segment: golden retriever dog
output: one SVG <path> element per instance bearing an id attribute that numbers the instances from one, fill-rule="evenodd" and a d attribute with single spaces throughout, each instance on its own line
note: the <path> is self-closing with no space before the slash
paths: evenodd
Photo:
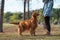
<path id="1" fill-rule="evenodd" d="M 39 15 L 37 12 L 33 12 L 31 18 L 27 20 L 22 21 L 18 23 L 13 23 L 13 22 L 10 24 L 14 24 L 18 25 L 18 34 L 21 35 L 22 35 L 22 32 L 26 31 L 24 30 L 29 30 L 31 35 L 34 35 L 35 37 L 35 31 L 37 27 L 37 21 L 38 23 L 37 18 L 38 14 Z"/>

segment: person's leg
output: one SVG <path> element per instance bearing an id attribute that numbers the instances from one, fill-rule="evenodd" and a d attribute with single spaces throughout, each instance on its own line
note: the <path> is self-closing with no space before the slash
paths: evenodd
<path id="1" fill-rule="evenodd" d="M 47 16 L 45 18 L 44 16 L 45 26 L 46 34 L 50 34 L 51 29 L 50 24 L 50 18 L 51 17 Z"/>

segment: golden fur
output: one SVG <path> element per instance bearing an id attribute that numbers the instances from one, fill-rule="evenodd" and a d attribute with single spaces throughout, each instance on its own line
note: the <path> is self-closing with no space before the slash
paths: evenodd
<path id="1" fill-rule="evenodd" d="M 33 12 L 31 18 L 27 20 L 22 21 L 18 23 L 10 23 L 13 24 L 18 24 L 18 34 L 22 35 L 22 32 L 26 31 L 24 30 L 29 30 L 31 35 L 35 35 L 35 30 L 37 27 L 37 17 L 39 14 L 35 12 Z"/>

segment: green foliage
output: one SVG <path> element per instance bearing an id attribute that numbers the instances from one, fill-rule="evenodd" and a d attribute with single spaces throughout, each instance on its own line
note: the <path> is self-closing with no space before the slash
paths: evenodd
<path id="1" fill-rule="evenodd" d="M 53 13 L 51 19 L 52 22 L 54 23 L 58 22 L 56 23 L 60 23 L 60 9 L 53 9 Z"/>
<path id="2" fill-rule="evenodd" d="M 6 12 L 8 13 L 4 13 L 3 20 L 5 20 L 7 23 L 10 19 L 10 16 L 13 14 L 10 12 Z"/>
<path id="3" fill-rule="evenodd" d="M 15 13 L 11 16 L 10 17 L 10 21 L 17 21 L 18 15 L 19 14 Z"/>
<path id="4" fill-rule="evenodd" d="M 15 21 L 19 21 L 22 20 L 23 16 L 23 13 L 19 12 L 15 13 L 7 12 L 8 13 L 4 13 L 3 20 L 5 22 Z M 53 11 L 51 19 L 51 23 L 60 23 L 60 9 L 53 9 Z M 40 16 L 39 14 L 38 19 L 39 24 L 40 23 L 43 22 L 42 11 L 42 9 L 38 9 L 40 10 L 34 10 L 29 12 L 29 19 L 30 17 L 31 19 L 32 12 L 37 11 L 39 11 Z M 28 17 L 27 15 L 27 11 L 26 13 L 26 17 Z"/>
<path id="5" fill-rule="evenodd" d="M 23 17 L 23 13 L 18 13 L 18 18 L 20 21 Z"/>
<path id="6" fill-rule="evenodd" d="M 39 23 L 43 21 L 42 14 L 42 10 L 39 10 L 38 22 L 39 22 Z"/>
<path id="7" fill-rule="evenodd" d="M 3 20 L 3 22 L 9 22 L 14 21 L 14 22 L 18 21 L 22 19 L 22 13 L 16 13 L 6 12 L 8 13 L 4 13 Z"/>

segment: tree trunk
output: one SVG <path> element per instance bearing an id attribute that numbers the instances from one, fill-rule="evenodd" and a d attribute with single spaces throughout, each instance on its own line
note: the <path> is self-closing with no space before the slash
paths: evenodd
<path id="1" fill-rule="evenodd" d="M 3 32 L 3 18 L 4 6 L 4 0 L 1 0 L 1 6 L 0 17 L 0 32 Z"/>
<path id="2" fill-rule="evenodd" d="M 28 20 L 29 18 L 29 0 L 28 1 Z"/>
<path id="3" fill-rule="evenodd" d="M 26 10 L 26 0 L 24 0 L 24 15 L 23 19 L 25 20 L 25 16 Z"/>

